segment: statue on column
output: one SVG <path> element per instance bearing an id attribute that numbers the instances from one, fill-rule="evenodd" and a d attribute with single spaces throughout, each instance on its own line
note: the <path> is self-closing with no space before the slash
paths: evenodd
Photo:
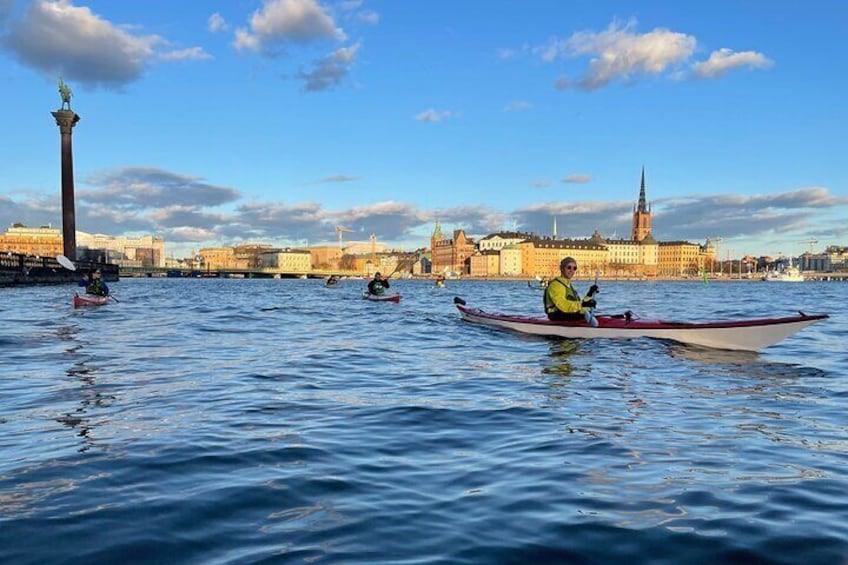
<path id="1" fill-rule="evenodd" d="M 70 102 L 72 96 L 72 92 L 70 88 L 65 84 L 61 77 L 58 82 L 59 88 L 58 88 L 60 95 L 62 99 L 62 105 L 60 110 L 64 110 L 67 104 L 67 110 L 71 111 Z"/>

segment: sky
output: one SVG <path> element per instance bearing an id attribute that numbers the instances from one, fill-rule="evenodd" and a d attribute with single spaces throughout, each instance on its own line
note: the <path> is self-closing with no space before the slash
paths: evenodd
<path id="1" fill-rule="evenodd" d="M 715 1 L 495 0 L 292 0 L 168 1 L 0 0 L 0 100 L 4 112 L 0 143 L 0 229 L 13 224 L 62 226 L 59 132 L 50 112 L 60 108 L 59 78 L 72 89 L 71 108 L 82 117 L 73 132 L 76 229 L 90 233 L 163 236 L 168 256 L 185 257 L 202 247 L 256 243 L 284 246 L 336 244 L 340 225 L 345 241 L 367 241 L 371 234 L 389 247 L 410 250 L 427 246 L 435 223 L 478 237 L 506 229 L 550 235 L 555 217 L 559 237 L 628 238 L 643 167 L 655 238 L 664 241 L 719 239 L 719 256 L 798 254 L 848 243 L 848 161 L 846 154 L 848 51 L 844 37 L 848 3 L 833 0 Z"/>

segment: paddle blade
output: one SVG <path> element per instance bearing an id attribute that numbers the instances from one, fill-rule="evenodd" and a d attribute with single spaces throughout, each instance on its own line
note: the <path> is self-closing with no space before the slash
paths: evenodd
<path id="1" fill-rule="evenodd" d="M 454 304 L 466 305 L 466 301 L 461 298 L 457 296 L 453 300 Z"/>
<path id="2" fill-rule="evenodd" d="M 56 256 L 57 262 L 64 268 L 74 272 L 76 269 L 75 265 L 65 256 L 60 254 Z"/>

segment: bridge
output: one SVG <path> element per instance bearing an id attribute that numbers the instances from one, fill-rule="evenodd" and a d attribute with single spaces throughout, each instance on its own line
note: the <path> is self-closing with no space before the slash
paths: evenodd
<path id="1" fill-rule="evenodd" d="M 118 266 L 113 264 L 81 261 L 75 261 L 76 271 L 71 271 L 61 266 L 55 258 L 8 252 L 0 254 L 0 286 L 4 287 L 15 286 L 28 286 L 33 285 L 74 283 L 80 280 L 85 273 L 96 268 L 101 270 L 104 280 L 111 282 L 117 281 L 119 277 Z"/>
<path id="2" fill-rule="evenodd" d="M 281 278 L 324 278 L 334 275 L 342 277 L 349 277 L 364 276 L 361 272 L 333 270 L 287 271 L 275 268 L 227 269 L 199 269 L 177 268 L 141 267 L 121 267 L 120 268 L 120 277 L 158 277 L 191 278 L 260 278 L 268 279 Z"/>

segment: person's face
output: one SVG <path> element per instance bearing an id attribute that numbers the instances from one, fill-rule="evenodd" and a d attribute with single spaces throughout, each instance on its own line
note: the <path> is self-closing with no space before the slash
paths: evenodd
<path id="1" fill-rule="evenodd" d="M 570 280 L 576 272 L 577 268 L 576 263 L 568 263 L 563 267 L 561 271 L 563 276 Z"/>

